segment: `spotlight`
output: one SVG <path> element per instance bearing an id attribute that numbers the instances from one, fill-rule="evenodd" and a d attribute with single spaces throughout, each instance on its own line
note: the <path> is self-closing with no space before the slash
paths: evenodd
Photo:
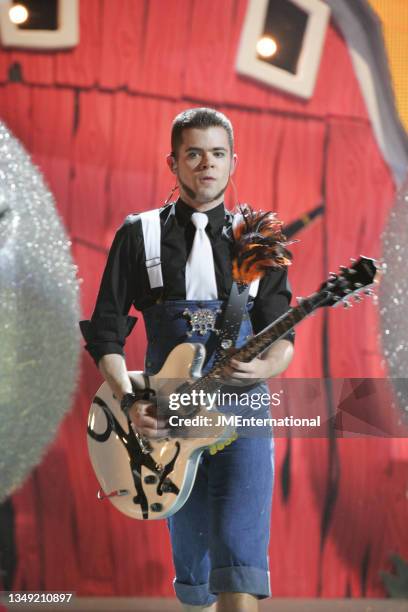
<path id="1" fill-rule="evenodd" d="M 9 18 L 12 23 L 18 25 L 25 23 L 27 21 L 29 14 L 26 7 L 21 4 L 16 4 L 9 9 Z"/>
<path id="2" fill-rule="evenodd" d="M 59 4 L 58 0 L 22 0 L 21 2 L 18 0 L 12 0 L 16 6 L 23 7 L 28 16 L 23 23 L 19 22 L 18 26 L 19 28 L 32 31 L 37 30 L 58 31 L 58 22 Z"/>
<path id="3" fill-rule="evenodd" d="M 258 40 L 256 47 L 256 49 L 259 55 L 264 58 L 270 58 L 276 53 L 277 49 L 277 45 L 274 39 L 270 37 L 266 36 Z"/>

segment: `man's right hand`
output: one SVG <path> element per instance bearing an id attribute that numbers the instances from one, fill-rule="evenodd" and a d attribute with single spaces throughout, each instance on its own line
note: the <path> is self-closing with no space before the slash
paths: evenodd
<path id="1" fill-rule="evenodd" d="M 156 404 L 145 400 L 137 400 L 129 410 L 129 415 L 133 428 L 141 435 L 151 438 L 162 438 L 168 435 L 169 431 L 165 426 L 165 421 L 156 418 L 156 413 L 157 411 Z"/>

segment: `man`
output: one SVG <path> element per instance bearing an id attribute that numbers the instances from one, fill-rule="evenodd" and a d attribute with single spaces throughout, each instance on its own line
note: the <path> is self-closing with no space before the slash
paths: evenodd
<path id="1" fill-rule="evenodd" d="M 172 347 L 183 341 L 209 343 L 215 332 L 187 337 L 188 322 L 183 316 L 186 308 L 218 308 L 226 303 L 231 287 L 231 243 L 224 229 L 231 224 L 231 215 L 223 207 L 224 193 L 238 161 L 233 148 L 233 130 L 230 122 L 223 114 L 211 109 L 197 108 L 185 111 L 174 119 L 172 131 L 172 151 L 166 160 L 171 171 L 176 176 L 180 194 L 179 201 L 160 210 L 160 274 L 153 273 L 146 255 L 148 238 L 139 216 L 130 216 L 119 230 L 112 245 L 92 320 L 83 329 L 88 349 L 115 395 L 121 399 L 137 431 L 146 436 L 163 436 L 164 425 L 153 417 L 149 401 L 134 401 L 123 353 L 124 340 L 133 326 L 127 314 L 132 304 L 143 313 L 148 337 L 146 371 L 150 374 L 158 372 Z M 176 575 L 175 590 L 185 610 L 256 611 L 258 598 L 269 596 L 268 547 L 273 475 L 273 445 L 270 437 L 240 437 L 232 444 L 213 456 L 206 451 L 203 456 L 192 493 L 184 506 L 169 521 Z M 242 344 L 252 327 L 256 333 L 288 309 L 290 298 L 285 271 L 273 269 L 262 279 L 249 316 L 245 316 L 237 342 Z M 281 339 L 260 357 L 246 363 L 232 359 L 224 374 L 230 385 L 237 386 L 257 383 L 281 373 L 291 361 L 293 350 L 291 339 Z M 199 236 L 204 250 L 210 242 L 213 258 L 205 256 L 206 277 L 214 275 L 213 289 L 203 288 L 203 281 L 191 294 L 191 288 L 197 279 L 191 272 L 191 256 L 198 243 L 199 231 L 194 213 L 204 214 L 206 226 Z"/>

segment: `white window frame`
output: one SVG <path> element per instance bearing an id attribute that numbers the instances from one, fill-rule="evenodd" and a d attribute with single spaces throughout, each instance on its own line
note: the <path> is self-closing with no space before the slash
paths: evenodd
<path id="1" fill-rule="evenodd" d="M 308 99 L 312 96 L 316 80 L 326 32 L 330 14 L 330 7 L 320 0 L 289 0 L 307 13 L 308 17 L 296 74 L 292 73 L 261 60 L 257 57 L 256 44 L 262 36 L 268 4 L 268 0 L 249 0 L 240 42 L 236 66 L 238 73 L 255 79 L 303 98 Z"/>
<path id="2" fill-rule="evenodd" d="M 78 10 L 78 0 L 58 0 L 58 20 L 60 27 L 56 30 L 27 30 L 19 29 L 17 25 L 11 22 L 9 16 L 9 10 L 14 4 L 9 0 L 0 2 L 0 38 L 1 44 L 5 47 L 16 47 L 32 49 L 60 49 L 71 48 L 77 45 L 79 41 Z"/>

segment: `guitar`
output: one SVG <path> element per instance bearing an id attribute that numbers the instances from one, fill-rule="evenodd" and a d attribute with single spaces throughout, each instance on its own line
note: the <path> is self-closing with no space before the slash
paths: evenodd
<path id="1" fill-rule="evenodd" d="M 193 486 L 201 454 L 208 447 L 227 440 L 235 433 L 231 425 L 217 424 L 220 412 L 202 402 L 193 402 L 178 409 L 177 415 L 194 419 L 198 426 L 170 431 L 166 438 L 148 439 L 140 435 L 131 427 L 128 418 L 122 411 L 118 402 L 106 382 L 98 390 L 92 402 L 89 414 L 87 433 L 90 459 L 101 487 L 98 492 L 98 499 L 108 499 L 120 511 L 130 517 L 138 519 L 163 519 L 175 513 L 186 502 Z M 371 287 L 378 271 L 374 260 L 362 256 L 349 267 L 341 267 L 338 274 L 332 274 L 318 291 L 305 298 L 262 331 L 248 340 L 244 346 L 234 352 L 234 358 L 247 362 L 260 355 L 274 343 L 318 308 L 350 303 L 349 298 L 354 295 L 357 302 L 361 300 L 360 292 L 373 294 Z M 200 376 L 205 358 L 205 346 L 198 343 L 184 343 L 175 347 L 168 356 L 160 372 L 147 378 L 149 387 L 155 391 L 157 400 L 162 409 L 170 413 L 168 399 L 173 392 L 184 393 L 197 397 L 200 392 L 215 393 L 222 388 L 222 372 L 231 355 L 226 350 L 206 375 Z M 128 372 L 134 385 L 139 388 L 145 388 L 146 378 L 142 372 Z"/>

